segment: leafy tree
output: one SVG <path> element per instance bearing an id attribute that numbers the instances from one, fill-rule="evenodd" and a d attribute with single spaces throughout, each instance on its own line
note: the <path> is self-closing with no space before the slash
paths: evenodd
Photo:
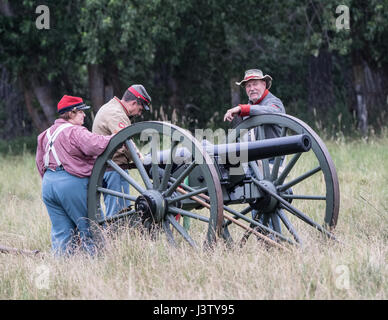
<path id="1" fill-rule="evenodd" d="M 379 128 L 383 126 L 385 114 L 381 112 L 386 104 L 386 95 L 388 91 L 388 68 L 387 59 L 384 53 L 387 49 L 387 43 L 383 40 L 387 35 L 388 26 L 387 17 L 388 1 L 374 1 L 349 0 L 342 3 L 349 8 L 350 16 L 350 30 L 337 29 L 333 13 L 339 4 L 331 0 L 326 2 L 310 1 L 311 5 L 315 8 L 315 15 L 318 20 L 320 28 L 318 33 L 313 33 L 309 40 L 307 48 L 315 53 L 325 51 L 341 57 L 341 62 L 345 67 L 341 68 L 343 82 L 346 82 L 346 78 L 350 78 L 351 86 L 347 88 L 347 103 L 351 112 L 356 113 L 358 128 L 361 134 L 368 135 L 368 124 L 378 124 Z"/>
<path id="2" fill-rule="evenodd" d="M 144 74 L 152 59 L 152 45 L 147 38 L 144 27 L 150 18 L 145 17 L 142 12 L 144 9 L 140 2 L 133 1 L 101 0 L 86 0 L 80 10 L 80 18 L 77 30 L 81 37 L 81 43 L 84 49 L 83 56 L 83 61 L 87 65 L 89 77 L 89 93 L 94 109 L 98 110 L 104 102 L 110 99 L 114 95 L 120 95 L 128 85 L 126 78 L 135 78 L 139 71 Z"/>
<path id="3" fill-rule="evenodd" d="M 46 128 L 55 118 L 56 103 L 63 94 L 65 88 L 69 93 L 81 83 L 79 75 L 76 71 L 79 65 L 79 54 L 81 50 L 75 29 L 77 18 L 76 14 L 80 1 L 59 1 L 55 3 L 42 1 L 38 4 L 47 5 L 50 10 L 50 29 L 37 29 L 35 22 L 38 16 L 35 12 L 37 5 L 35 1 L 25 0 L 18 2 L 7 2 L 3 1 L 2 9 L 7 8 L 0 17 L 0 35 L 1 39 L 0 55 L 3 65 L 11 72 L 13 76 L 19 79 L 25 99 L 26 106 L 35 125 L 40 131 Z M 38 104 L 34 103 L 37 99 Z"/>
<path id="4" fill-rule="evenodd" d="M 153 98 L 154 111 L 145 119 L 161 117 L 155 109 L 160 109 L 170 117 L 174 110 L 183 125 L 191 129 L 212 125 L 223 126 L 222 116 L 228 107 L 246 98 L 245 93 L 233 84 L 242 77 L 247 68 L 260 68 L 274 78 L 272 92 L 284 101 L 287 112 L 302 118 L 316 110 L 319 117 L 346 112 L 338 109 L 347 103 L 350 111 L 356 115 L 360 132 L 366 134 L 369 125 L 384 126 L 384 114 L 380 111 L 386 108 L 388 65 L 386 50 L 388 0 L 377 1 L 345 0 L 340 3 L 350 8 L 350 30 L 338 30 L 336 23 L 338 2 L 333 0 L 322 1 L 314 0 L 297 1 L 215 0 L 182 1 L 163 0 L 138 1 L 101 0 L 39 1 L 50 8 L 50 30 L 38 30 L 35 24 L 37 2 L 32 0 L 14 1 L 0 0 L 0 62 L 19 83 L 27 110 L 36 128 L 43 130 L 55 117 L 56 103 L 64 93 L 79 95 L 92 104 L 95 111 L 114 95 L 120 96 L 130 83 L 143 83 Z M 325 126 L 332 125 L 328 116 Z"/>

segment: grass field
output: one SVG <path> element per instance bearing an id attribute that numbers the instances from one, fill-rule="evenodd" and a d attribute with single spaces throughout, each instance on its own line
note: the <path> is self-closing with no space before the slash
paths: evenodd
<path id="1" fill-rule="evenodd" d="M 184 245 L 177 249 L 170 248 L 164 238 L 153 242 L 135 231 L 124 228 L 107 239 L 105 253 L 98 257 L 90 258 L 81 254 L 65 259 L 54 258 L 50 253 L 50 221 L 41 198 L 41 180 L 35 166 L 34 156 L 28 153 L 21 156 L 0 156 L 0 245 L 28 249 L 38 249 L 44 253 L 41 257 L 33 257 L 0 253 L 0 299 L 235 299 L 388 299 L 387 267 L 388 255 L 388 138 L 377 138 L 368 141 L 339 142 L 329 141 L 327 145 L 336 166 L 340 182 L 341 202 L 338 224 L 335 233 L 341 243 L 326 241 L 320 237 L 312 235 L 301 249 L 294 249 L 289 252 L 276 249 L 266 249 L 261 243 L 253 241 L 243 248 L 227 249 L 221 242 L 211 251 L 193 249 Z"/>

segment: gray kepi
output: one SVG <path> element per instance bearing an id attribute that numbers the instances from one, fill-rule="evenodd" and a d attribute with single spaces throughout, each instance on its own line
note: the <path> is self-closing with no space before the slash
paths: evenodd
<path id="1" fill-rule="evenodd" d="M 148 111 L 150 110 L 151 101 L 151 97 L 150 96 L 147 92 L 143 85 L 138 84 L 134 84 L 129 87 L 128 90 L 138 98 L 142 104 L 145 110 Z"/>

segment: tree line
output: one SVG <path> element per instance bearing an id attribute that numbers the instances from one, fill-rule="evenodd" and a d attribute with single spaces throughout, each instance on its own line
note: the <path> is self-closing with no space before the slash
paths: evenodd
<path id="1" fill-rule="evenodd" d="M 328 1 L 308 0 L 301 1 L 217 0 L 180 1 L 166 0 L 67 0 L 47 1 L 22 0 L 18 1 L 0 0 L 0 138 L 7 139 L 20 135 L 41 132 L 53 122 L 56 116 L 56 104 L 64 94 L 80 96 L 92 106 L 94 112 L 113 96 L 120 97 L 129 84 L 142 83 L 152 96 L 153 110 L 144 119 L 172 120 L 189 129 L 225 126 L 221 118 L 228 107 L 246 102 L 245 93 L 233 83 L 242 78 L 246 69 L 259 68 L 274 78 L 271 91 L 284 101 L 286 112 L 304 120 L 316 128 L 336 132 L 340 131 L 365 136 L 384 127 L 387 118 L 388 70 L 387 43 L 388 27 L 388 0 L 354 0 Z M 40 15 L 36 11 L 37 5 L 46 5 L 49 10 L 49 29 L 39 29 L 36 22 Z"/>

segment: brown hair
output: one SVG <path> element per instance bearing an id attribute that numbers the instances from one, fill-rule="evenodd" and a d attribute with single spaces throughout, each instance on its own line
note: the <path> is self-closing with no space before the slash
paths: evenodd
<path id="1" fill-rule="evenodd" d="M 59 115 L 59 118 L 62 119 L 66 120 L 66 121 L 71 119 L 71 116 L 70 115 L 72 111 L 67 111 L 69 112 L 66 112 L 62 114 Z"/>
<path id="2" fill-rule="evenodd" d="M 73 110 L 65 112 L 65 113 L 59 115 L 59 118 L 62 119 L 66 120 L 67 121 L 73 118 L 71 115 L 73 113 L 78 113 L 76 112 L 81 111 L 74 108 Z"/>

